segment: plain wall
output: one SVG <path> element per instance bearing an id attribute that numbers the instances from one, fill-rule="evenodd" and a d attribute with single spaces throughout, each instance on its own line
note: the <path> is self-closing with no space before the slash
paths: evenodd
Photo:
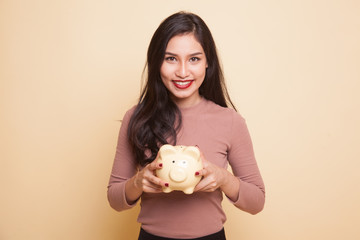
<path id="1" fill-rule="evenodd" d="M 136 219 L 139 207 L 119 213 L 109 207 L 106 196 L 107 184 L 112 165 L 120 121 L 125 111 L 136 103 L 140 91 L 142 70 L 145 62 L 147 46 L 154 31 L 163 19 L 179 10 L 193 11 L 201 16 L 211 29 L 218 47 L 230 93 L 240 113 L 245 117 L 252 136 L 257 159 L 266 185 L 267 197 L 264 211 L 254 216 L 241 212 L 224 199 L 224 207 L 228 217 L 225 228 L 229 240 L 250 239 L 284 240 L 323 239 L 360 239 L 359 221 L 360 217 L 359 164 L 360 150 L 360 2 L 348 0 L 341 1 L 329 0 L 218 1 L 212 0 L 184 1 L 158 0 L 154 1 L 36 0 L 0 0 L 0 240 L 80 239 L 95 240 L 136 239 L 139 227 Z"/>

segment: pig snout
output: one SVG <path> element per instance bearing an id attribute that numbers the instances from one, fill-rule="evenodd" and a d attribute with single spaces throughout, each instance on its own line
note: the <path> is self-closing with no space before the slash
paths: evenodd
<path id="1" fill-rule="evenodd" d="M 173 180 L 175 182 L 181 182 L 185 181 L 187 177 L 187 173 L 186 170 L 180 167 L 176 168 L 172 168 L 169 174 L 169 175 L 172 181 Z"/>

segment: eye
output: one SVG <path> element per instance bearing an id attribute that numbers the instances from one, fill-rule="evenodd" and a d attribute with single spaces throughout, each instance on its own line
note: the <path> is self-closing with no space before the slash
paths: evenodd
<path id="1" fill-rule="evenodd" d="M 177 61 L 176 60 L 176 58 L 172 56 L 168 57 L 166 57 L 165 60 L 171 62 Z"/>
<path id="2" fill-rule="evenodd" d="M 175 163 L 175 160 L 173 160 L 172 163 Z"/>
<path id="3" fill-rule="evenodd" d="M 186 167 L 184 168 L 188 167 L 188 162 L 186 160 L 182 160 L 178 165 L 182 167 Z"/>
<path id="4" fill-rule="evenodd" d="M 191 59 L 190 57 L 190 62 L 195 62 L 200 60 L 200 58 L 196 57 L 192 57 Z"/>

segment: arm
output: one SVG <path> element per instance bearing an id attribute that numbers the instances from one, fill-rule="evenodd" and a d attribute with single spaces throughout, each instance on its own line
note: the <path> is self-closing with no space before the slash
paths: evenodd
<path id="1" fill-rule="evenodd" d="M 132 112 L 130 109 L 125 115 L 122 122 L 119 133 L 118 138 L 115 156 L 114 160 L 111 174 L 108 186 L 107 194 L 109 203 L 111 207 L 118 211 L 126 210 L 134 206 L 136 202 L 131 202 L 126 199 L 125 187 L 127 183 L 137 172 L 137 166 L 129 144 L 127 134 L 127 129 Z"/>
<path id="2" fill-rule="evenodd" d="M 232 168 L 234 175 L 225 169 L 218 166 L 206 160 L 202 154 L 203 167 L 204 168 L 196 173 L 196 174 L 204 177 L 196 187 L 194 191 L 203 191 L 210 192 L 220 188 L 234 205 L 244 211 L 254 214 L 258 213 L 263 209 L 265 198 L 265 193 L 264 186 L 254 155 L 251 139 L 247 127 L 243 118 L 234 111 L 233 122 L 230 133 L 230 143 L 228 151 L 228 160 Z"/>
<path id="3" fill-rule="evenodd" d="M 255 214 L 259 212 L 263 209 L 265 201 L 265 188 L 255 157 L 251 139 L 245 120 L 239 115 L 234 113 L 232 131 L 233 135 L 232 136 L 231 145 L 228 151 L 228 159 L 233 171 L 234 175 L 240 182 L 237 200 L 231 199 L 235 206 L 243 210 L 252 214 Z"/>
<path id="4" fill-rule="evenodd" d="M 156 160 L 149 164 L 139 171 L 138 172 L 136 162 L 131 150 L 131 147 L 128 141 L 127 132 L 128 126 L 132 112 L 133 111 L 128 111 L 125 115 L 120 129 L 116 151 L 114 162 L 109 182 L 107 196 L 108 194 L 108 200 L 112 208 L 118 211 L 126 210 L 134 206 L 141 195 L 143 191 L 155 193 L 162 192 L 162 186 L 166 186 L 167 183 L 164 182 L 155 176 L 155 170 L 162 167 L 156 163 Z"/>

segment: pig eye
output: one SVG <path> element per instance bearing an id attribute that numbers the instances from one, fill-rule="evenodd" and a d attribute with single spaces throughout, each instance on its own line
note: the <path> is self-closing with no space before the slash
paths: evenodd
<path id="1" fill-rule="evenodd" d="M 175 163 L 175 160 L 173 160 L 172 163 Z"/>
<path id="2" fill-rule="evenodd" d="M 182 161 L 178 164 L 183 167 L 187 167 L 188 166 L 188 162 L 185 160 Z"/>

